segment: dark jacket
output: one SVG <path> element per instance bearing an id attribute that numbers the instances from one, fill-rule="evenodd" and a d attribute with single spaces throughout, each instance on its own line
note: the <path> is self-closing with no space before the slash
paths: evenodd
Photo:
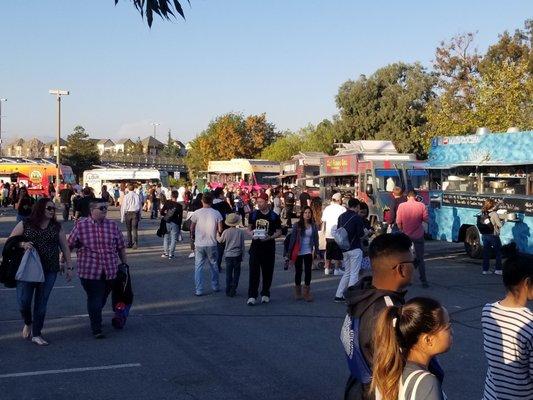
<path id="1" fill-rule="evenodd" d="M 287 250 L 287 255 L 290 259 L 294 248 L 297 242 L 301 240 L 302 231 L 297 223 L 295 224 L 289 236 L 289 244 Z M 318 230 L 315 224 L 311 224 L 312 230 L 312 245 L 315 251 L 317 251 L 319 247 L 319 243 Z"/>
<path id="2" fill-rule="evenodd" d="M 343 252 L 350 251 L 356 249 L 361 248 L 361 239 L 364 235 L 364 224 L 363 220 L 354 210 L 348 210 L 339 216 L 337 225 L 337 229 L 344 227 L 348 234 L 348 238 L 350 242 L 350 248 L 347 250 L 343 250 Z"/>
<path id="3" fill-rule="evenodd" d="M 397 198 L 393 196 L 393 199 L 388 216 L 387 220 L 385 221 L 390 225 L 392 225 L 396 223 L 396 218 L 397 212 L 399 205 L 400 204 L 407 201 L 406 196 L 402 196 Z"/>
<path id="4" fill-rule="evenodd" d="M 172 209 L 176 209 L 175 210 L 170 218 L 168 222 L 176 223 L 181 230 L 181 226 L 183 217 L 183 206 L 177 202 L 172 200 L 167 200 L 161 210 L 161 214 L 163 217 L 166 216 L 167 212 Z"/>
<path id="5" fill-rule="evenodd" d="M 6 287 L 11 288 L 17 287 L 15 277 L 21 261 L 24 254 L 25 250 L 19 247 L 20 242 L 25 241 L 24 235 L 19 235 L 7 239 L 2 252 L 2 261 L 0 265 L 0 283 L 3 283 Z"/>
<path id="6" fill-rule="evenodd" d="M 405 303 L 405 298 L 406 291 L 398 292 L 378 289 L 372 286 L 372 277 L 364 277 L 354 285 L 348 288 L 344 294 L 348 307 L 348 315 L 359 320 L 359 338 L 354 338 L 354 340 L 359 340 L 363 355 L 368 366 L 372 369 L 373 361 L 373 337 L 376 321 L 379 314 L 387 305 L 385 298 L 389 297 L 393 305 L 401 305 Z M 373 396 L 369 397 L 362 393 L 368 393 L 368 387 L 363 385 L 351 376 L 348 381 L 346 386 L 345 399 L 373 399 Z"/>

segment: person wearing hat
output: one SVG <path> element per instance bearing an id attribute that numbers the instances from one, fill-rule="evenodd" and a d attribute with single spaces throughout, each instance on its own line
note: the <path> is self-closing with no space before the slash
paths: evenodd
<path id="1" fill-rule="evenodd" d="M 226 216 L 224 223 L 228 227 L 218 238 L 219 243 L 225 244 L 224 255 L 226 266 L 226 295 L 230 297 L 234 297 L 238 286 L 241 269 L 241 263 L 243 258 L 245 247 L 244 243 L 245 235 L 243 231 L 237 228 L 241 219 L 239 214 L 231 213 Z"/>
<path id="2" fill-rule="evenodd" d="M 336 275 L 342 275 L 343 273 L 340 269 L 340 265 L 343 258 L 342 252 L 333 237 L 333 233 L 336 229 L 339 216 L 347 210 L 341 205 L 342 197 L 341 193 L 334 193 L 329 204 L 324 210 L 322 216 L 322 231 L 326 239 L 325 271 L 325 275 L 329 275 L 332 271 Z M 334 263 L 334 271 L 331 270 L 332 260 Z"/>
<path id="3" fill-rule="evenodd" d="M 272 282 L 275 260 L 275 239 L 281 236 L 281 221 L 279 216 L 269 208 L 267 193 L 260 193 L 257 198 L 257 209 L 250 214 L 249 221 L 249 232 L 253 237 L 250 249 L 249 268 L 250 266 L 248 299 L 247 304 L 251 306 L 255 305 L 258 294 L 259 285 L 261 276 L 263 280 L 261 294 L 261 303 L 270 303 L 270 287 Z"/>

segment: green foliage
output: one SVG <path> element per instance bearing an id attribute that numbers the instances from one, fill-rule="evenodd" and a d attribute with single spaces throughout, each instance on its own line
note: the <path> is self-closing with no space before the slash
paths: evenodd
<path id="1" fill-rule="evenodd" d="M 84 170 L 92 168 L 93 165 L 100 163 L 100 158 L 96 144 L 94 141 L 89 140 L 89 135 L 82 126 L 76 126 L 71 134 L 67 138 L 67 145 L 66 150 L 62 155 L 62 159 L 65 164 L 71 166 L 75 175 L 80 179 Z"/>
<path id="2" fill-rule="evenodd" d="M 260 158 L 278 162 L 289 160 L 292 156 L 296 154 L 302 150 L 303 142 L 303 138 L 299 135 L 291 132 L 287 132 L 282 136 L 280 137 L 274 142 L 265 148 L 261 153 Z"/>
<path id="3" fill-rule="evenodd" d="M 162 156 L 173 158 L 180 158 L 181 156 L 180 151 L 182 150 L 177 146 L 175 144 L 171 136 L 170 130 L 168 133 L 168 137 L 167 142 L 161 153 Z"/>
<path id="4" fill-rule="evenodd" d="M 267 121 L 265 114 L 249 116 L 245 118 L 242 114 L 228 113 L 217 118 L 209 124 L 208 128 L 204 131 L 191 142 L 191 147 L 185 159 L 186 164 L 194 177 L 199 171 L 205 171 L 209 160 L 227 160 L 233 158 L 257 158 L 263 149 L 275 141 L 279 136 L 274 124 Z"/>

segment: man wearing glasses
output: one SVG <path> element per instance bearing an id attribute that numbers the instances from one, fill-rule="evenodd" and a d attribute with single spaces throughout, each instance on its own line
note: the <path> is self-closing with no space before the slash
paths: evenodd
<path id="1" fill-rule="evenodd" d="M 350 370 L 350 375 L 345 390 L 345 400 L 374 399 L 374 395 L 369 392 L 373 361 L 372 342 L 377 316 L 386 307 L 394 305 L 401 305 L 405 303 L 406 287 L 411 284 L 415 261 L 412 246 L 412 240 L 406 235 L 402 233 L 384 234 L 377 237 L 371 242 L 369 249 L 369 256 L 371 261 L 373 276 L 365 277 L 345 291 L 344 295 L 348 306 L 348 312 L 341 331 L 341 340 L 344 346 Z"/>
<path id="2" fill-rule="evenodd" d="M 69 236 L 68 242 L 70 249 L 77 249 L 77 268 L 81 283 L 87 295 L 87 305 L 93 336 L 99 339 L 105 337 L 102 332 L 102 310 L 105 305 L 118 271 L 119 259 L 123 263 L 127 263 L 124 239 L 121 231 L 115 222 L 106 218 L 107 214 L 108 204 L 104 199 L 92 199 L 89 205 L 90 209 L 90 217 L 79 221 L 74 227 Z"/>

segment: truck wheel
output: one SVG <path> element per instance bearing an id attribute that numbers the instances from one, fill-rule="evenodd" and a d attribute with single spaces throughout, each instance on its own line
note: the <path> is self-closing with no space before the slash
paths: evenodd
<path id="1" fill-rule="evenodd" d="M 477 259 L 481 258 L 482 256 L 483 247 L 481 243 L 481 239 L 478 231 L 476 227 L 472 226 L 466 230 L 464 242 L 465 250 L 469 257 Z"/>

